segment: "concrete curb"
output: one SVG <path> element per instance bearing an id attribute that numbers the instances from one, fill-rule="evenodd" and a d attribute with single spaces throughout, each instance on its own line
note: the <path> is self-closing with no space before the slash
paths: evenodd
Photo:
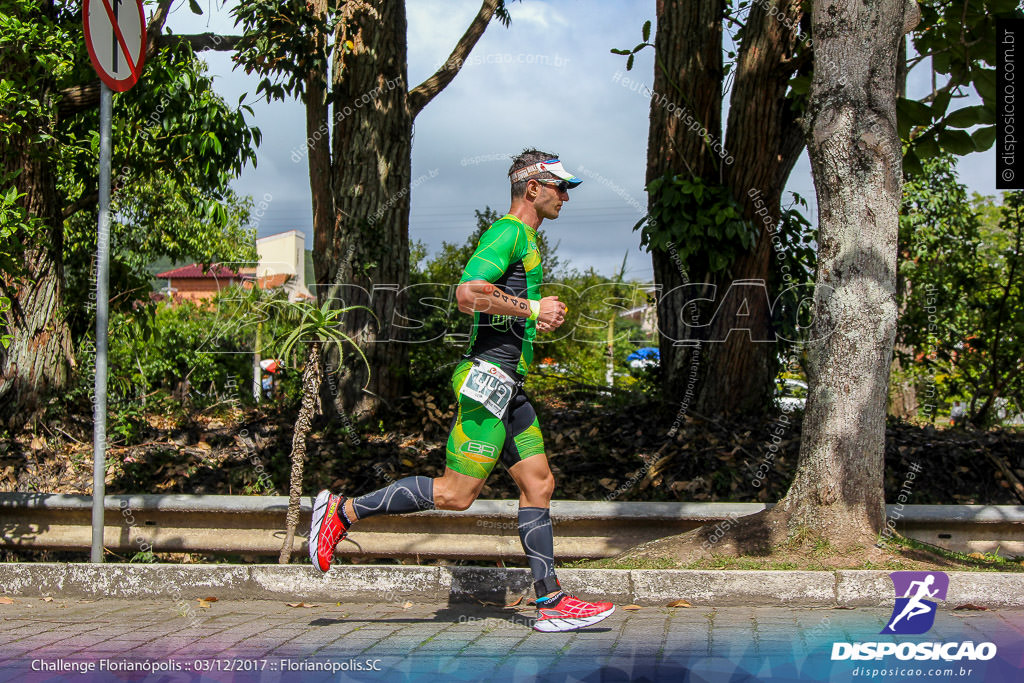
<path id="1" fill-rule="evenodd" d="M 221 599 L 311 601 L 463 603 L 481 601 L 503 604 L 523 594 L 532 599 L 532 578 L 528 569 L 435 566 L 343 565 L 322 576 L 309 566 L 31 563 L 0 563 L 0 595 L 28 597 L 192 599 L 213 595 Z M 663 605 L 681 598 L 697 606 L 876 607 L 894 604 L 893 586 L 886 571 L 851 570 L 827 571 L 671 570 L 625 570 L 563 569 L 558 573 L 563 586 L 581 596 L 649 606 Z M 975 572 L 949 572 L 950 592 L 941 607 L 949 609 L 967 602 L 988 607 L 1024 607 L 1024 575 Z"/>

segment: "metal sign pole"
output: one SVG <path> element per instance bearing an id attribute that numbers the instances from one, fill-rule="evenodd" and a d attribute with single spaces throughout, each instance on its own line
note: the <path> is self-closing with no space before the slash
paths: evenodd
<path id="1" fill-rule="evenodd" d="M 94 395 L 94 469 L 93 478 L 91 562 L 98 563 L 104 562 L 103 551 L 107 393 L 108 290 L 110 223 L 109 205 L 110 198 L 112 90 L 105 84 L 101 84 L 100 103 L 99 205 L 97 255 L 96 306 L 96 349 Z"/>

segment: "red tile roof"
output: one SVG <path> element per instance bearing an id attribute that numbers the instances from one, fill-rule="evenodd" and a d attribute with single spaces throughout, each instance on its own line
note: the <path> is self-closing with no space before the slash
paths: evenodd
<path id="1" fill-rule="evenodd" d="M 237 278 L 243 278 L 250 279 L 252 276 L 241 274 L 236 271 L 219 264 L 214 264 L 204 273 L 202 266 L 195 264 L 182 267 L 161 273 L 157 273 L 156 277 L 161 278 L 216 278 L 220 279 Z"/>

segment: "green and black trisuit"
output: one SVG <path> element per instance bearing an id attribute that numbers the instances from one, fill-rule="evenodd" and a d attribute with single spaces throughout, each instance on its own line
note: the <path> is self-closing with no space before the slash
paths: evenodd
<path id="1" fill-rule="evenodd" d="M 544 453 L 544 445 L 535 410 L 523 390 L 522 385 L 533 357 L 533 341 L 536 335 L 536 321 L 522 317 L 475 312 L 469 350 L 453 372 L 452 385 L 458 404 L 446 447 L 446 465 L 456 472 L 485 480 L 499 460 L 509 468 L 528 457 Z M 539 301 L 542 269 L 535 230 L 510 214 L 496 221 L 483 234 L 465 269 L 461 282 L 487 281 L 511 297 Z M 535 581 L 535 588 L 539 597 L 559 589 L 554 571 L 553 540 L 549 508 L 521 507 L 519 511 L 519 532 Z M 372 515 L 411 512 L 433 508 L 433 479 L 421 476 L 405 478 L 375 492 L 352 500 L 359 520 Z M 467 382 L 475 382 L 489 366 L 491 375 L 505 374 L 512 382 L 480 383 L 483 401 L 466 394 Z M 498 407 L 486 400 L 487 392 L 501 396 Z"/>

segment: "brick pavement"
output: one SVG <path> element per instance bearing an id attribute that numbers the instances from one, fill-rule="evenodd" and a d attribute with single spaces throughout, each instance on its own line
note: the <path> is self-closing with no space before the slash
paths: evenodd
<path id="1" fill-rule="evenodd" d="M 870 680 L 853 674 L 856 666 L 906 666 L 908 662 L 832 662 L 829 655 L 834 641 L 887 640 L 878 634 L 889 616 L 888 608 L 843 609 L 762 607 L 679 608 L 647 607 L 632 611 L 622 609 L 595 627 L 571 633 L 547 634 L 530 630 L 532 609 L 468 605 L 314 603 L 315 607 L 289 607 L 285 602 L 220 600 L 203 609 L 195 600 L 102 600 L 15 598 L 13 604 L 0 604 L 0 681 L 175 680 L 247 681 L 381 680 L 385 681 L 566 680 L 816 680 L 847 681 Z M 904 639 L 996 641 L 1011 666 L 1020 667 L 1024 628 L 1024 608 L 983 611 L 940 611 L 929 634 Z M 941 663 L 956 675 L 931 676 L 930 680 L 1001 681 L 1003 674 L 984 661 L 962 676 L 959 663 Z M 111 665 L 173 667 L 156 675 L 147 670 L 110 672 Z M 919 680 L 891 675 L 884 680 Z"/>

